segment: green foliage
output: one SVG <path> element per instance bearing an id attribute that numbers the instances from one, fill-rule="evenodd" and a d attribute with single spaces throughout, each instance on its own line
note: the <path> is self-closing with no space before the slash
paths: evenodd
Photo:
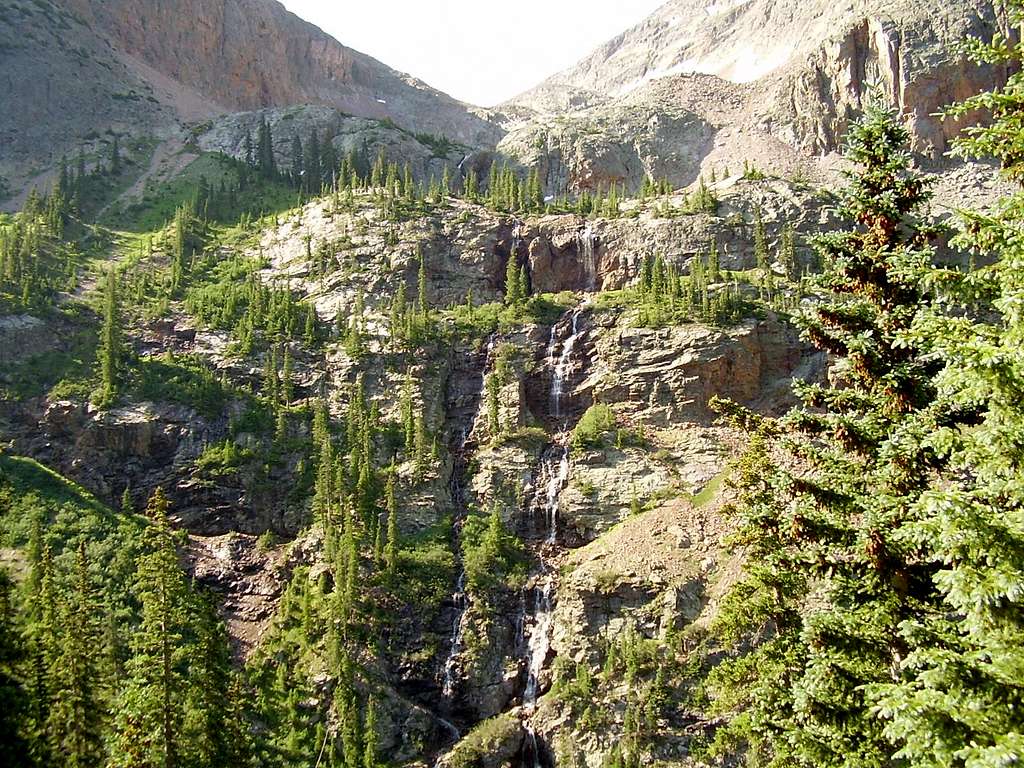
<path id="1" fill-rule="evenodd" d="M 47 319 L 60 332 L 62 343 L 58 347 L 31 354 L 10 366 L 5 372 L 5 381 L 0 384 L 0 392 L 18 400 L 47 394 L 53 400 L 68 399 L 87 400 L 95 389 L 97 331 L 93 314 L 81 305 L 64 305 Z"/>
<path id="2" fill-rule="evenodd" d="M 142 358 L 135 361 L 129 393 L 138 400 L 176 403 L 194 408 L 202 415 L 213 418 L 221 415 L 232 392 L 208 366 L 206 360 L 200 356 L 182 356 L 178 357 Z"/>
<path id="3" fill-rule="evenodd" d="M 232 440 L 226 439 L 221 443 L 207 446 L 196 460 L 195 465 L 198 470 L 207 476 L 220 477 L 234 475 L 245 465 L 255 458 L 255 454 L 250 448 L 240 447 Z"/>
<path id="4" fill-rule="evenodd" d="M 733 325 L 752 313 L 754 306 L 746 297 L 738 279 L 724 285 L 719 284 L 724 278 L 720 270 L 717 245 L 713 240 L 706 255 L 700 252 L 691 261 L 689 275 L 680 276 L 674 265 L 667 262 L 660 254 L 654 256 L 646 255 L 641 265 L 639 278 L 634 286 L 609 296 L 602 295 L 598 300 L 602 306 L 632 306 L 636 311 L 635 320 L 638 326 L 656 328 L 689 322 L 698 322 L 726 326 Z"/>
<path id="5" fill-rule="evenodd" d="M 503 303 L 492 303 L 471 306 L 464 304 L 454 306 L 446 314 L 445 318 L 451 322 L 457 335 L 469 339 L 482 339 L 495 332 L 506 332 L 526 324 L 552 325 L 579 300 L 574 294 L 566 292 L 559 294 L 536 294 L 526 298 L 518 309 Z"/>
<path id="6" fill-rule="evenodd" d="M 1024 424 L 1024 401 L 1019 394 L 1024 375 L 1024 251 L 1020 238 L 1024 201 L 1019 189 L 1002 200 L 990 215 L 966 214 L 957 243 L 974 255 L 990 257 L 991 266 L 966 272 L 934 269 L 927 278 L 949 300 L 949 307 L 934 307 L 917 318 L 909 343 L 926 345 L 944 366 L 935 378 L 937 418 L 920 425 L 920 438 L 950 464 L 941 481 L 932 484 L 900 527 L 899 535 L 930 568 L 933 596 L 928 609 L 906 615 L 897 630 L 902 648 L 899 678 L 881 681 L 869 691 L 888 738 L 899 747 L 897 759 L 921 767 L 1013 765 L 1024 759 L 1024 619 L 1019 592 L 1024 579 L 1024 488 L 1022 484 L 1020 435 Z M 1004 87 L 974 96 L 951 110 L 953 116 L 985 112 L 992 119 L 968 130 L 955 149 L 965 157 L 992 157 L 1000 162 L 1006 179 L 1017 182 L 1024 176 L 1019 148 L 1024 132 L 1022 49 L 997 35 L 991 45 L 972 39 L 965 45 L 970 56 L 979 63 L 1007 65 L 1013 73 Z M 1012 29 L 1024 22 L 1024 3 L 1014 0 L 1003 5 Z"/>
<path id="7" fill-rule="evenodd" d="M 50 309 L 55 303 L 57 292 L 73 287 L 76 269 L 83 263 L 83 256 L 69 226 L 73 219 L 74 211 L 66 190 L 58 184 L 46 197 L 40 197 L 34 190 L 30 192 L 21 212 L 12 219 L 0 218 L 0 311 L 13 312 L 42 312 Z M 75 226 L 73 231 L 78 232 L 80 228 Z"/>
<path id="8" fill-rule="evenodd" d="M 103 322 L 99 343 L 100 375 L 100 387 L 93 400 L 102 407 L 107 407 L 115 401 L 121 382 L 122 354 L 121 326 L 122 320 L 119 313 L 118 292 L 118 284 L 116 272 L 111 268 L 106 277 L 104 291 L 104 307 Z"/>
<path id="9" fill-rule="evenodd" d="M 234 697 L 227 688 L 232 677 L 225 633 L 213 614 L 202 608 L 178 564 L 177 539 L 160 519 L 167 504 L 157 495 L 147 511 L 157 522 L 152 527 L 140 518 L 115 514 L 77 486 L 29 459 L 0 455 L 0 542 L 23 552 L 27 570 L 22 587 L 24 598 L 12 614 L 11 592 L 3 587 L 3 621 L 19 623 L 28 646 L 18 657 L 3 656 L 0 667 L 24 682 L 18 694 L 27 702 L 18 734 L 36 760 L 77 766 L 134 765 L 158 755 L 177 754 L 190 764 L 208 766 L 237 764 L 241 733 L 227 722 Z"/>
<path id="10" fill-rule="evenodd" d="M 753 765 L 887 766 L 899 748 L 873 710 L 875 687 L 893 681 L 905 652 L 892 644 L 907 617 L 923 610 L 933 586 L 919 566 L 919 551 L 900 530 L 929 484 L 929 474 L 943 465 L 926 440 L 935 391 L 927 350 L 907 337 L 918 315 L 934 303 L 923 279 L 930 263 L 929 228 L 917 215 L 928 198 L 928 181 L 911 169 L 907 132 L 889 112 L 874 107 L 849 131 L 848 156 L 856 164 L 842 201 L 849 228 L 816 239 L 826 269 L 819 281 L 826 300 L 797 318 L 808 340 L 844 361 L 840 382 L 796 387 L 803 404 L 778 423 L 725 404 L 720 407 L 736 424 L 751 431 L 748 452 L 733 470 L 733 484 L 741 491 L 737 510 L 745 524 L 738 538 L 746 553 L 745 579 L 732 590 L 719 620 L 719 631 L 734 640 L 737 656 L 719 671 L 719 708 L 734 715 L 722 743 L 731 737 L 745 744 Z"/>
<path id="11" fill-rule="evenodd" d="M 481 595 L 500 589 L 514 589 L 525 576 L 525 555 L 521 541 L 508 530 L 502 518 L 499 504 L 495 501 L 489 516 L 476 514 L 468 516 L 464 521 L 461 536 L 463 563 L 466 573 L 467 585 L 471 593 Z"/>
<path id="12" fill-rule="evenodd" d="M 299 298 L 289 289 L 266 284 L 256 274 L 263 264 L 234 257 L 228 260 L 214 262 L 193 279 L 185 294 L 185 306 L 188 312 L 211 327 L 231 332 L 236 340 L 239 351 L 245 353 L 273 343 L 300 342 L 316 346 L 321 342 L 324 334 L 315 309 L 311 304 Z"/>
<path id="13" fill-rule="evenodd" d="M 450 522 L 404 541 L 398 555 L 395 594 L 399 599 L 421 611 L 429 611 L 440 604 L 450 596 L 450 590 L 455 577 L 455 562 L 449 542 Z"/>
<path id="14" fill-rule="evenodd" d="M 476 725 L 455 747 L 447 757 L 447 763 L 453 768 L 474 768 L 498 752 L 500 748 L 518 735 L 522 725 L 511 711 L 483 721 Z"/>
<path id="15" fill-rule="evenodd" d="M 244 216 L 259 216 L 291 209 L 295 204 L 295 192 L 274 174 L 260 177 L 259 171 L 220 153 L 204 153 L 168 182 L 148 183 L 139 199 L 122 206 L 114 205 L 101 218 L 101 223 L 119 230 L 140 233 L 155 231 L 164 226 L 183 205 L 188 205 L 202 217 L 213 222 L 234 223 Z"/>
<path id="16" fill-rule="evenodd" d="M 588 408 L 573 430 L 571 440 L 572 446 L 577 449 L 588 449 L 599 448 L 607 444 L 613 438 L 616 427 L 616 417 L 611 408 L 605 404 L 594 404 Z"/>

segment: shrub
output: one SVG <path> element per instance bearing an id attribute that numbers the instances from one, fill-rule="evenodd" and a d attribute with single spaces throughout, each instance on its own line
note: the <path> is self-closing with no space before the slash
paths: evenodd
<path id="1" fill-rule="evenodd" d="M 468 585 L 471 592 L 478 593 L 495 589 L 516 587 L 525 575 L 525 558 L 521 542 L 516 536 L 508 531 L 495 504 L 489 517 L 471 515 L 465 521 L 462 533 L 463 560 Z"/>
<path id="2" fill-rule="evenodd" d="M 605 444 L 606 439 L 613 436 L 616 426 L 615 414 L 607 404 L 594 404 L 587 410 L 574 429 L 572 435 L 572 445 L 576 448 L 598 448 Z"/>

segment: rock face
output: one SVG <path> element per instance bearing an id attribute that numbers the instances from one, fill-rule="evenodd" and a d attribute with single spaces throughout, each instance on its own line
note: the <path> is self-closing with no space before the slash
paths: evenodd
<path id="1" fill-rule="evenodd" d="M 411 129 L 444 135 L 473 144 L 484 144 L 494 139 L 495 128 L 469 112 L 466 106 L 411 77 L 398 73 L 373 59 L 344 46 L 314 26 L 291 14 L 275 0 L 188 0 L 171 4 L 150 0 L 71 0 L 71 5 L 89 23 L 106 31 L 116 49 L 228 110 L 235 111 L 308 103 L 329 105 L 353 115 L 390 119 Z"/>
<path id="2" fill-rule="evenodd" d="M 0 316 L 0 365 L 11 365 L 30 355 L 37 355 L 57 346 L 57 336 L 52 328 L 44 321 L 31 315 Z"/>
<path id="3" fill-rule="evenodd" d="M 538 168 L 545 187 L 553 192 L 578 192 L 584 190 L 609 189 L 614 185 L 636 190 L 645 178 L 671 179 L 680 187 L 696 180 L 702 158 L 708 153 L 714 132 L 713 128 L 706 120 L 669 100 L 661 102 L 635 99 L 596 110 L 528 122 L 512 129 L 499 145 L 499 150 L 515 158 L 524 165 Z"/>
<path id="4" fill-rule="evenodd" d="M 570 480 L 559 499 L 565 522 L 564 541 L 572 543 L 588 542 L 636 512 L 635 508 L 670 490 L 674 494 L 697 494 L 720 474 L 732 435 L 717 424 L 708 403 L 714 396 L 730 399 L 764 413 L 779 413 L 792 404 L 792 379 L 821 380 L 828 364 L 824 356 L 804 347 L 790 325 L 777 318 L 749 320 L 731 329 L 715 329 L 695 323 L 667 329 L 636 328 L 628 314 L 598 309 L 584 315 L 579 324 L 584 332 L 577 344 L 577 362 L 565 396 L 566 406 L 578 413 L 594 402 L 610 405 L 616 415 L 620 437 L 616 442 L 574 450 Z"/>
<path id="5" fill-rule="evenodd" d="M 571 215 L 542 217 L 528 220 L 523 233 L 533 290 L 541 292 L 555 292 L 565 290 L 619 289 L 629 285 L 639 273 L 643 259 L 660 255 L 685 273 L 692 257 L 707 253 L 714 241 L 719 252 L 722 266 L 728 269 L 748 269 L 754 266 L 753 248 L 755 209 L 760 209 L 770 248 L 776 249 L 785 224 L 791 224 L 797 232 L 826 230 L 834 226 L 834 216 L 826 201 L 801 187 L 778 180 L 746 181 L 734 177 L 714 185 L 720 201 L 717 214 L 674 215 L 669 217 L 647 212 L 635 217 L 589 221 Z M 801 259 L 811 258 L 807 248 L 800 245 Z M 670 200 L 677 208 L 682 205 L 682 197 Z"/>
<path id="6" fill-rule="evenodd" d="M 46 187 L 53 179 L 44 175 L 63 156 L 84 150 L 89 160 L 103 156 L 113 134 L 162 138 L 176 133 L 178 121 L 196 123 L 228 113 L 307 104 L 327 106 L 353 116 L 392 122 L 410 131 L 442 136 L 476 147 L 493 147 L 503 132 L 466 105 L 341 43 L 290 13 L 276 0 L 192 0 L 170 3 L 153 0 L 41 0 L 34 4 L 0 0 L 0 45 L 6 77 L 0 83 L 0 101 L 18 108 L 0 110 L 0 194 L 19 191 L 30 178 Z"/>
<path id="7" fill-rule="evenodd" d="M 947 3 L 925 9 L 917 3 L 907 2 L 868 5 L 861 13 L 847 16 L 833 34 L 803 60 L 788 65 L 767 92 L 762 115 L 771 132 L 806 151 L 821 153 L 837 148 L 848 124 L 871 97 L 872 89 L 906 116 L 915 150 L 931 158 L 940 156 L 965 124 L 980 116 L 968 116 L 956 122 L 936 116 L 945 107 L 1003 82 L 1008 73 L 1005 67 L 973 64 L 954 52 L 955 43 L 971 35 L 989 40 L 996 31 L 1018 40 L 1018 32 L 1008 29 L 1002 16 L 988 3 Z"/>
<path id="8" fill-rule="evenodd" d="M 618 180 L 634 189 L 644 174 L 684 186 L 707 164 L 700 161 L 717 145 L 738 164 L 745 158 L 779 173 L 794 165 L 793 149 L 805 158 L 837 151 L 849 122 L 859 113 L 872 92 L 903 112 L 914 137 L 914 149 L 928 157 L 940 157 L 963 124 L 934 117 L 946 105 L 1005 81 L 1005 67 L 972 65 L 956 52 L 955 44 L 971 34 L 988 40 L 997 30 L 1017 39 L 991 1 L 955 0 L 937 7 L 912 0 L 863 0 L 842 4 L 814 0 L 810 3 L 724 0 L 710 5 L 698 0 L 672 0 L 640 24 L 603 45 L 589 57 L 501 107 L 497 115 L 511 130 L 501 148 L 526 162 L 539 160 L 555 194 Z M 680 156 L 658 164 L 644 157 L 645 149 L 667 139 L 681 148 Z M 691 113 L 690 124 L 674 122 L 673 108 L 665 104 L 668 93 Z M 649 113 L 657 114 L 661 122 L 651 126 Z"/>
<path id="9" fill-rule="evenodd" d="M 48 2 L 28 3 L 0 0 L 0 58 L 5 76 L 0 79 L 0 100 L 5 106 L 0 112 L 0 197 L 4 196 L 4 176 L 12 192 L 17 192 L 27 178 L 35 176 L 60 160 L 61 155 L 83 150 L 90 155 L 102 152 L 111 137 L 105 132 L 147 132 L 174 119 L 174 111 L 168 101 L 163 101 L 145 77 L 111 51 L 104 35 L 65 6 Z"/>

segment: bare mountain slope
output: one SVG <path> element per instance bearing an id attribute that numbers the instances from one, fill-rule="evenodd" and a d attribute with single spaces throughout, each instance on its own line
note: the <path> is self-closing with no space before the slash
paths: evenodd
<path id="1" fill-rule="evenodd" d="M 933 115 L 944 105 L 984 88 L 1006 75 L 996 67 L 976 68 L 954 51 L 956 43 L 971 34 L 987 38 L 1004 25 L 991 0 L 953 0 L 938 4 L 913 0 L 722 0 L 672 0 L 643 22 L 610 41 L 574 67 L 555 76 L 504 106 L 508 115 L 521 115 L 524 108 L 541 112 L 624 97 L 658 78 L 694 73 L 714 75 L 729 83 L 754 85 L 760 91 L 750 110 L 766 131 L 803 150 L 819 153 L 836 149 L 850 116 L 858 111 L 871 88 L 907 112 L 919 151 L 940 154 L 959 126 L 939 121 Z"/>
<path id="2" fill-rule="evenodd" d="M 135 57 L 157 71 L 195 90 L 231 112 L 308 103 L 332 106 L 359 117 L 390 118 L 407 129 L 442 134 L 473 145 L 493 141 L 496 131 L 463 103 L 342 44 L 313 25 L 290 13 L 277 0 L 179 0 L 171 4 L 154 0 L 67 0 L 88 22 L 106 31 L 115 47 L 128 56 Z"/>
<path id="3" fill-rule="evenodd" d="M 275 0 L 83 0 L 0 0 L 0 103 L 16 107 L 0 110 L 0 177 L 6 176 L 15 190 L 54 163 L 62 154 L 77 152 L 80 147 L 99 153 L 98 143 L 108 131 L 139 136 L 172 134 L 177 121 L 197 122 L 225 113 L 302 104 L 329 106 L 355 116 L 391 120 L 404 129 L 448 137 L 471 146 L 493 146 L 502 132 L 468 106 L 339 42 L 291 13 Z"/>

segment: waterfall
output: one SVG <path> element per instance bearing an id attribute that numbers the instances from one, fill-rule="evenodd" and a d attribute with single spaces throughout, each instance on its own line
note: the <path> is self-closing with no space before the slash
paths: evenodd
<path id="1" fill-rule="evenodd" d="M 583 231 L 577 235 L 580 256 L 587 279 L 587 292 L 593 292 L 597 290 L 596 236 L 593 230 L 592 224 L 588 221 Z"/>
<path id="2" fill-rule="evenodd" d="M 522 238 L 523 222 L 516 220 L 515 221 L 512 228 L 512 241 L 510 250 L 511 258 L 516 259 L 519 250 L 522 243 Z"/>
<path id="3" fill-rule="evenodd" d="M 533 583 L 533 622 L 526 640 L 527 680 L 522 699 L 524 709 L 529 716 L 535 711 L 541 691 L 541 679 L 551 648 L 551 637 L 554 621 L 556 570 L 541 552 L 538 557 L 539 563 Z M 541 462 L 541 476 L 546 479 L 544 494 L 539 501 L 546 527 L 542 547 L 549 548 L 557 544 L 559 497 L 567 484 L 570 468 L 568 447 L 558 441 L 545 454 Z M 544 768 L 540 743 L 532 723 L 527 719 L 524 724 L 527 740 L 523 753 L 522 765 L 528 768 Z"/>
<path id="4" fill-rule="evenodd" d="M 526 654 L 528 662 L 527 682 L 523 697 L 524 706 L 533 709 L 539 694 L 540 680 L 550 649 L 550 640 L 553 616 L 556 571 L 541 552 L 539 556 L 539 563 L 533 583 L 533 625 L 526 643 Z M 545 523 L 543 546 L 549 548 L 557 543 L 559 509 L 559 497 L 568 482 L 570 467 L 568 447 L 561 442 L 555 442 L 545 453 L 541 460 L 539 486 L 544 486 L 544 494 L 538 498 L 536 505 Z"/>
<path id="5" fill-rule="evenodd" d="M 457 541 L 467 510 L 465 483 L 469 465 L 469 447 L 472 437 L 472 428 L 479 416 L 484 402 L 484 391 L 487 371 L 492 367 L 496 341 L 493 333 L 488 340 L 484 363 L 480 370 L 480 383 L 474 399 L 474 407 L 470 427 L 461 429 L 455 446 L 453 467 L 449 485 L 451 498 L 455 508 L 454 533 Z M 460 571 L 452 597 L 454 611 L 449 652 L 443 668 L 442 695 L 449 708 L 453 704 L 457 690 L 459 666 L 459 657 L 463 649 L 464 624 L 463 619 L 469 606 L 469 601 L 466 589 L 466 574 L 460 560 Z M 456 739 L 460 735 L 455 728 Z M 452 725 L 445 720 L 446 727 Z"/>
<path id="6" fill-rule="evenodd" d="M 559 499 L 568 483 L 571 469 L 568 434 L 563 432 L 543 453 L 539 464 L 533 508 L 537 519 L 543 520 L 543 534 L 538 543 L 538 565 L 531 581 L 532 601 L 524 599 L 524 607 L 532 602 L 532 621 L 528 626 L 524 618 L 524 656 L 527 668 L 526 684 L 522 696 L 523 708 L 527 716 L 524 723 L 527 738 L 522 755 L 522 765 L 528 768 L 544 768 L 541 745 L 530 718 L 536 709 L 541 692 L 541 679 L 551 650 L 558 568 L 548 558 L 552 549 L 557 546 L 559 523 Z M 549 401 L 552 416 L 560 420 L 563 415 L 563 402 L 573 369 L 573 355 L 581 335 L 580 318 L 588 306 L 585 300 L 551 328 L 546 356 L 551 375 Z M 568 332 L 563 341 L 559 334 Z"/>
<path id="7" fill-rule="evenodd" d="M 579 328 L 579 320 L 586 307 L 586 301 L 571 312 L 571 332 L 559 349 L 558 328 L 561 323 L 557 323 L 552 329 L 547 350 L 548 364 L 552 371 L 551 389 L 549 398 L 552 415 L 556 418 L 562 418 L 562 402 L 564 398 L 566 383 L 572 371 L 572 356 L 577 343 L 582 333 Z"/>
<path id="8" fill-rule="evenodd" d="M 463 640 L 463 624 L 462 619 L 468 606 L 467 596 L 465 590 L 465 573 L 463 569 L 459 575 L 453 595 L 453 602 L 455 609 L 451 634 L 452 639 L 448 656 L 445 663 L 442 687 L 442 695 L 445 700 L 450 703 L 454 697 L 455 691 L 456 676 L 458 669 L 458 657 L 462 650 Z"/>
<path id="9" fill-rule="evenodd" d="M 541 575 L 541 582 L 535 586 L 534 623 L 528 643 L 529 664 L 527 682 L 523 697 L 523 704 L 530 709 L 534 708 L 538 699 L 540 684 L 540 677 L 550 649 L 550 640 L 554 603 L 553 597 L 554 589 L 554 577 L 550 571 Z"/>
<path id="10" fill-rule="evenodd" d="M 568 447 L 557 444 L 550 452 L 560 454 L 556 465 L 553 457 L 549 457 L 545 460 L 544 473 L 547 478 L 545 506 L 545 515 L 547 523 L 547 531 L 546 544 L 555 544 L 557 537 L 558 515 L 558 499 L 559 495 L 566 485 L 570 468 Z"/>

